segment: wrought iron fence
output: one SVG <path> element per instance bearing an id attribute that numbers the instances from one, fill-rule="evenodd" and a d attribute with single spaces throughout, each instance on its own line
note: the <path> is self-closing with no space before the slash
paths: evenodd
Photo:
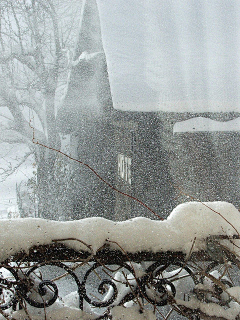
<path id="1" fill-rule="evenodd" d="M 224 236 L 208 238 L 206 242 L 206 250 L 189 254 L 188 256 L 182 252 L 148 252 L 128 253 L 121 250 L 111 250 L 108 243 L 93 255 L 90 248 L 89 252 L 77 252 L 61 243 L 57 242 L 50 245 L 32 247 L 28 253 L 21 252 L 2 262 L 0 272 L 0 311 L 3 316 L 10 310 L 26 309 L 30 306 L 39 309 L 45 309 L 61 300 L 61 293 L 69 286 L 70 292 L 74 290 L 78 308 L 90 310 L 96 314 L 98 319 L 112 319 L 112 309 L 116 306 L 130 307 L 135 304 L 139 307 L 139 313 L 143 312 L 146 308 L 154 311 L 159 319 L 228 319 L 223 313 L 218 316 L 208 314 L 208 307 L 214 305 L 231 312 L 232 306 L 238 304 L 238 300 L 230 289 L 240 287 L 239 272 L 240 262 L 237 255 L 225 243 L 232 244 L 234 240 Z"/>

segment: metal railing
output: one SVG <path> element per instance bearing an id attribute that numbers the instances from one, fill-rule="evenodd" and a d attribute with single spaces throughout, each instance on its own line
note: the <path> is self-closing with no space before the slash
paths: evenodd
<path id="1" fill-rule="evenodd" d="M 29 306 L 46 309 L 58 301 L 63 300 L 66 295 L 66 288 L 69 287 L 69 293 L 74 292 L 78 308 L 89 310 L 98 314 L 98 319 L 112 319 L 111 310 L 116 306 L 127 306 L 138 305 L 140 313 L 146 309 L 152 309 L 159 319 L 176 319 L 176 314 L 178 319 L 228 319 L 223 315 L 219 316 L 209 315 L 206 307 L 211 303 L 220 307 L 225 310 L 231 310 L 232 304 L 238 304 L 238 300 L 231 292 L 230 288 L 236 288 L 240 285 L 239 276 L 240 261 L 232 248 L 230 251 L 228 244 L 233 244 L 233 239 L 219 236 L 208 238 L 206 242 L 206 250 L 198 252 L 192 252 L 188 256 L 182 252 L 145 252 L 129 253 L 122 250 L 111 250 L 108 243 L 94 254 L 89 245 L 89 251 L 77 252 L 61 243 L 57 242 L 50 245 L 32 247 L 28 253 L 22 252 L 10 257 L 1 263 L 0 276 L 0 310 L 3 316 L 7 311 L 23 309 L 27 310 Z"/>

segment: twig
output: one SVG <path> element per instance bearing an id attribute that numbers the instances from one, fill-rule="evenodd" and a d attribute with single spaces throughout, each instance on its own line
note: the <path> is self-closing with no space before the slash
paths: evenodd
<path id="1" fill-rule="evenodd" d="M 134 268 L 131 260 L 128 256 L 127 252 L 123 249 L 121 245 L 120 245 L 115 241 L 110 240 L 106 240 L 107 242 L 114 243 L 119 247 L 126 256 L 128 260 L 128 261 L 130 264 L 133 271 L 133 274 L 135 278 L 137 285 L 144 298 L 152 305 L 152 302 L 148 300 L 148 299 L 144 294 L 142 291 L 142 290 L 138 282 L 138 281 L 135 270 Z M 159 313 L 163 318 L 165 320 L 165 318 L 163 314 L 156 308 Z"/>
<path id="2" fill-rule="evenodd" d="M 89 164 L 85 163 L 82 161 L 74 158 L 58 149 L 43 144 L 38 141 L 35 140 L 34 132 L 34 128 L 31 124 L 31 122 L 30 121 L 29 125 L 33 130 L 33 135 L 32 142 L 36 145 L 38 145 L 58 153 L 68 158 L 73 161 L 77 162 L 86 167 L 95 174 L 98 178 L 100 180 L 104 183 L 110 188 L 115 191 L 125 196 L 130 198 L 135 201 L 139 203 L 155 215 L 158 219 L 163 220 L 165 220 L 160 216 L 153 210 L 139 199 L 131 195 L 121 191 L 120 190 L 116 188 L 98 174 L 96 170 L 92 168 Z"/>
<path id="3" fill-rule="evenodd" d="M 195 197 L 188 194 L 187 194 L 177 186 L 178 189 L 182 194 L 195 201 L 197 201 L 212 211 L 217 214 L 231 226 L 236 232 L 239 237 L 240 237 L 240 235 L 238 231 L 235 226 L 222 215 L 222 214 L 208 206 L 207 204 L 196 198 Z"/>

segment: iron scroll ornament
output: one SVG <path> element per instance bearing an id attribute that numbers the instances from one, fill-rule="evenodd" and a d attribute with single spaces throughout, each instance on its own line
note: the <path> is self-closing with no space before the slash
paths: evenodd
<path id="1" fill-rule="evenodd" d="M 177 289 L 174 283 L 181 280 L 182 276 L 181 275 L 183 272 L 185 279 L 189 277 L 192 281 L 193 287 L 200 282 L 199 281 L 192 271 L 186 264 L 185 262 L 179 261 L 173 261 L 163 264 L 159 260 L 158 262 L 153 263 L 148 267 L 146 271 L 146 275 L 140 280 L 140 286 L 143 299 L 144 298 L 153 305 L 158 306 L 163 306 L 168 304 L 172 298 L 176 297 Z M 154 299 L 151 297 L 150 292 L 154 293 Z M 172 272 L 167 272 L 168 268 L 170 268 Z"/>
<path id="2" fill-rule="evenodd" d="M 0 304 L 0 309 L 5 310 L 13 307 L 14 311 L 16 309 L 16 305 L 19 304 L 19 308 L 22 309 L 22 301 L 24 300 L 30 305 L 36 308 L 45 308 L 50 306 L 54 304 L 59 297 L 58 293 L 59 293 L 58 287 L 54 281 L 47 279 L 43 280 L 35 274 L 36 270 L 42 268 L 40 267 L 54 266 L 58 267 L 63 270 L 72 277 L 76 284 L 78 289 L 79 297 L 80 295 L 81 285 L 79 280 L 77 276 L 70 267 L 61 262 L 49 262 L 44 263 L 36 264 L 25 272 L 23 271 L 26 267 L 22 269 L 19 267 L 5 266 L 4 264 L 4 269 L 8 270 L 12 276 L 10 280 L 5 279 L 1 277 L 0 280 L 0 295 L 4 295 L 5 290 L 5 297 L 9 295 L 8 291 L 10 290 L 12 294 L 11 297 L 7 303 Z M 50 297 L 46 295 L 50 293 Z M 31 297 L 34 295 L 34 298 Z"/>
<path id="3" fill-rule="evenodd" d="M 116 279 L 114 279 L 114 275 L 110 275 L 111 272 L 115 272 L 118 270 L 123 269 L 127 270 L 129 274 L 131 274 L 134 278 L 134 271 L 132 267 L 126 263 L 116 265 L 116 263 L 112 264 L 104 265 L 99 262 L 95 262 L 91 267 L 86 273 L 82 282 L 80 294 L 81 298 L 80 307 L 82 310 L 84 300 L 92 306 L 100 308 L 108 307 L 115 304 L 119 292 L 116 283 Z M 101 268 L 108 275 L 108 279 L 103 279 L 98 286 L 98 291 L 100 295 L 106 294 L 112 291 L 106 300 L 106 295 L 104 300 L 99 302 L 92 300 L 87 293 L 87 281 L 93 273 L 95 273 L 97 268 Z M 123 286 L 127 284 L 122 283 Z M 114 267 L 116 269 L 110 269 Z M 121 304 L 121 302 L 118 303 Z"/>
<path id="4" fill-rule="evenodd" d="M 107 251 L 100 251 L 94 256 L 79 256 L 77 252 L 75 256 L 69 256 L 69 248 L 62 247 L 55 252 L 47 246 L 47 255 L 40 254 L 38 261 L 36 255 L 21 256 L 7 261 L 0 266 L 9 273 L 6 277 L 4 272 L 0 273 L 0 311 L 26 308 L 28 304 L 36 308 L 46 308 L 54 304 L 60 298 L 61 293 L 54 278 L 42 277 L 38 277 L 38 269 L 52 267 L 59 268 L 71 278 L 71 283 L 76 283 L 79 309 L 84 310 L 87 303 L 94 314 L 98 310 L 98 319 L 111 319 L 111 309 L 115 306 L 122 306 L 129 302 L 133 303 L 139 301 L 144 307 L 146 303 L 154 309 L 163 310 L 169 308 L 180 314 L 185 319 L 191 313 L 193 319 L 203 318 L 200 309 L 193 310 L 186 303 L 193 297 L 203 303 L 213 302 L 226 308 L 230 308 L 231 296 L 225 302 L 222 298 L 223 285 L 227 288 L 231 287 L 240 286 L 240 282 L 232 283 L 226 276 L 235 265 L 234 273 L 239 272 L 240 265 L 237 258 L 225 248 L 225 260 L 215 261 L 205 251 L 184 260 L 182 253 L 162 252 L 155 253 L 146 252 L 133 255 L 129 254 L 121 255 L 115 252 Z M 208 291 L 202 286 L 208 275 L 213 278 L 215 269 L 221 270 L 222 277 L 213 279 L 214 290 Z M 185 286 L 185 281 L 191 281 L 191 291 L 184 296 L 179 298 L 179 293 L 183 294 L 178 284 L 181 280 Z M 90 285 L 88 283 L 96 272 L 99 279 Z M 59 252 L 61 252 L 64 263 L 59 261 Z M 118 273 L 122 274 L 120 278 L 115 277 Z M 203 269 L 205 262 L 208 267 Z M 83 271 L 76 270 L 75 266 Z M 184 301 L 183 305 L 180 300 Z"/>
<path id="5" fill-rule="evenodd" d="M 44 301 L 40 302 L 29 298 L 28 293 L 27 291 L 24 297 L 27 302 L 32 306 L 36 307 L 37 308 L 44 308 L 50 306 L 57 300 L 58 296 L 58 288 L 56 284 L 51 280 L 42 280 L 38 285 L 38 292 L 42 299 L 43 299 L 47 292 L 47 288 L 51 288 L 52 293 L 52 297 L 47 301 Z M 52 263 L 47 263 L 36 265 L 27 271 L 26 276 L 26 277 L 30 277 L 30 276 L 35 270 L 44 265 L 45 266 L 56 266 L 66 271 L 66 273 L 70 275 L 72 277 L 76 284 L 78 289 L 78 293 L 80 294 L 81 286 L 80 282 L 77 276 L 70 267 L 61 262 L 50 262 Z"/>
<path id="6" fill-rule="evenodd" d="M 164 277 L 164 272 L 172 265 L 176 266 L 185 270 L 192 279 L 196 283 L 195 277 L 191 270 L 179 260 L 179 262 L 163 264 L 160 262 L 152 262 L 148 268 L 142 272 L 142 276 L 138 277 L 131 263 L 113 264 L 103 265 L 98 262 L 94 262 L 90 267 L 85 274 L 82 283 L 79 279 L 75 272 L 68 266 L 61 262 L 56 262 L 35 264 L 34 266 L 28 269 L 25 273 L 21 272 L 21 278 L 18 272 L 12 267 L 8 268 L 12 275 L 14 280 L 0 279 L 2 291 L 4 286 L 8 289 L 13 287 L 12 296 L 8 303 L 0 305 L 1 310 L 8 309 L 15 305 L 23 299 L 30 305 L 36 308 L 45 308 L 54 304 L 58 298 L 58 288 L 54 281 L 47 279 L 40 279 L 34 272 L 42 267 L 55 266 L 61 268 L 69 274 L 76 283 L 79 299 L 79 308 L 83 310 L 84 300 L 92 307 L 103 308 L 116 305 L 122 305 L 127 302 L 133 300 L 138 296 L 157 306 L 163 306 L 168 304 L 170 297 L 174 297 L 177 291 L 174 284 L 176 277 L 172 278 Z M 87 288 L 89 279 L 96 273 L 102 273 L 108 276 L 108 279 L 101 279 L 100 283 L 97 288 L 99 295 L 98 300 L 91 298 Z M 121 272 L 124 278 L 120 281 L 114 278 L 115 272 Z M 126 293 L 119 299 L 119 291 Z M 154 299 L 150 296 L 150 291 L 154 295 Z M 34 293 L 34 299 L 32 296 Z"/>

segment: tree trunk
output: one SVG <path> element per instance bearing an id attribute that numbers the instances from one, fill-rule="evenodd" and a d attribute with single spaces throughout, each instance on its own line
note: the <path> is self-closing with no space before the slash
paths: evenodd
<path id="1" fill-rule="evenodd" d="M 37 173 L 38 187 L 38 212 L 40 217 L 50 219 L 58 219 L 58 212 L 57 201 L 58 197 L 57 192 L 58 188 L 54 173 L 55 169 L 55 164 L 58 154 L 54 151 L 40 146 L 40 156 L 39 160 Z M 47 134 L 47 146 L 55 149 L 60 150 L 60 139 L 56 129 L 55 110 L 54 101 L 55 103 L 55 88 L 52 90 L 48 90 L 45 95 L 46 120 Z"/>

